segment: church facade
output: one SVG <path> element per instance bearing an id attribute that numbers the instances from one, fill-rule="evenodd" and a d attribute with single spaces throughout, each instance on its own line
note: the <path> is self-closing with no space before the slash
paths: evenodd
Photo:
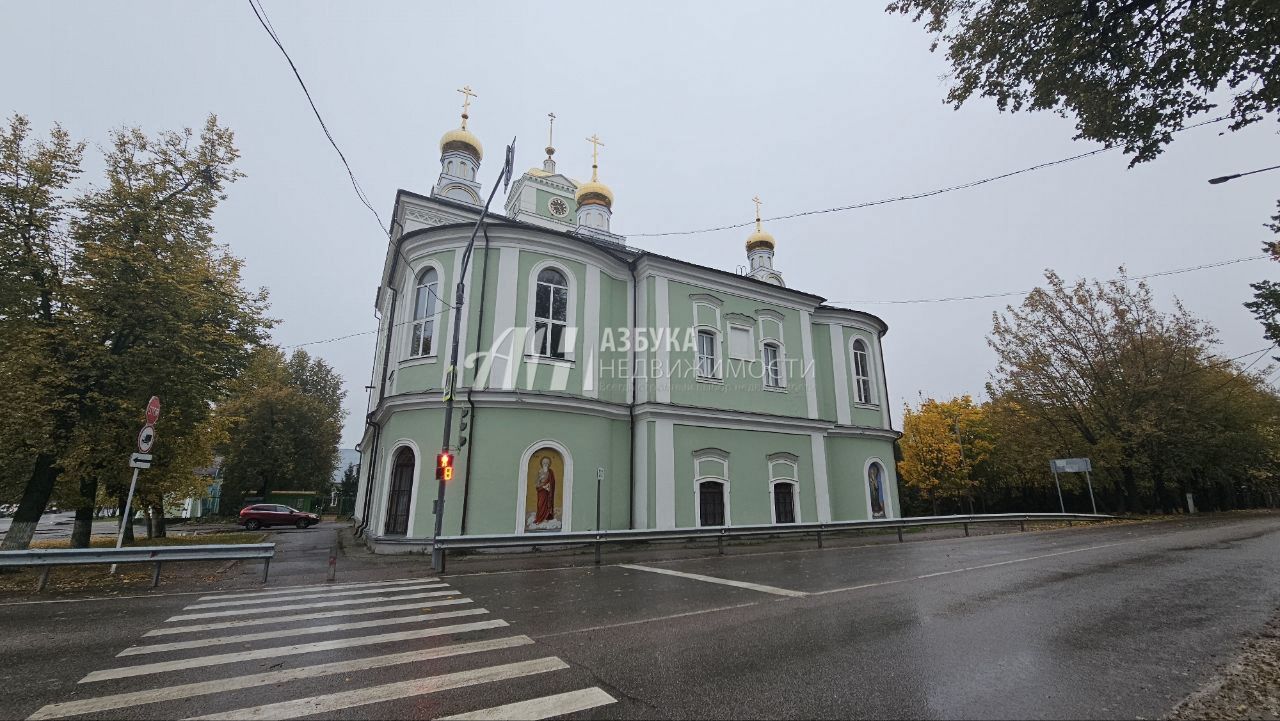
<path id="1" fill-rule="evenodd" d="M 467 128 L 464 122 L 441 139 L 441 175 L 429 195 L 400 190 L 394 204 L 393 234 L 374 301 L 381 325 L 375 350 L 355 512 L 361 536 L 379 553 L 429 550 L 434 527 L 435 463 L 442 441 L 449 349 L 456 333 L 460 344 L 453 429 L 454 477 L 447 483 L 443 535 L 528 534 L 601 529 L 655 529 L 819 522 L 898 517 L 900 513 L 893 443 L 900 434 L 891 425 L 881 344 L 888 326 L 873 314 L 829 306 L 817 295 L 787 287 L 773 264 L 777 242 L 759 223 L 745 242 L 749 271 L 736 274 L 633 248 L 610 229 L 614 198 L 593 164 L 591 181 L 579 181 L 557 171 L 550 141 L 545 162 L 513 180 L 502 215 L 489 214 L 465 271 L 462 258 L 484 201 L 476 178 L 484 148 Z M 454 290 L 461 275 L 467 293 L 460 321 L 454 325 Z"/>

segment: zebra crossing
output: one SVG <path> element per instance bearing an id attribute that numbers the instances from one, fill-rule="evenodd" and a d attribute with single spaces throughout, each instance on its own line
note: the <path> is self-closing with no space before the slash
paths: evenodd
<path id="1" fill-rule="evenodd" d="M 349 718 L 545 719 L 605 707 L 617 701 L 607 692 L 582 680 L 583 674 L 559 658 L 539 652 L 533 638 L 512 632 L 508 624 L 436 578 L 410 578 L 385 581 L 288 587 L 249 593 L 223 593 L 200 597 L 117 655 L 118 665 L 90 672 L 79 681 L 74 698 L 38 708 L 28 719 L 99 718 L 287 719 L 334 714 Z"/>

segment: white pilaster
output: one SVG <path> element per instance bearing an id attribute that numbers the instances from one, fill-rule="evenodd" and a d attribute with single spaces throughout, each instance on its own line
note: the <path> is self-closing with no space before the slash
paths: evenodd
<path id="1" fill-rule="evenodd" d="M 834 381 L 837 423 L 848 426 L 851 422 L 850 401 L 848 384 L 849 376 L 849 370 L 844 349 L 845 341 L 844 327 L 837 325 L 830 325 L 831 352 Z"/>
<path id="2" fill-rule="evenodd" d="M 655 425 L 655 449 L 656 525 L 658 529 L 675 529 L 675 473 L 674 450 L 674 423 L 670 420 L 656 420 Z"/>
<path id="3" fill-rule="evenodd" d="M 832 520 L 828 478 L 827 460 L 825 450 L 825 437 L 820 432 L 812 432 L 811 437 L 811 451 L 816 504 L 817 508 L 817 520 L 821 523 L 826 523 Z"/>
<path id="4" fill-rule="evenodd" d="M 669 313 L 668 281 L 665 277 L 655 277 L 655 331 L 665 339 L 670 328 Z M 659 368 L 655 384 L 656 402 L 661 403 L 670 403 L 670 367 L 668 343 L 664 339 L 657 351 L 658 364 Z"/>
<path id="5" fill-rule="evenodd" d="M 600 307 L 600 268 L 589 264 L 586 269 L 585 290 L 585 304 L 583 316 L 583 324 L 584 332 L 582 352 L 579 356 L 582 376 L 582 392 L 586 397 L 598 398 L 600 327 L 599 311 Z"/>
<path id="6" fill-rule="evenodd" d="M 802 354 L 801 365 L 802 375 L 805 386 L 807 409 L 807 416 L 812 419 L 818 417 L 819 413 L 817 399 L 816 376 L 816 364 L 813 349 L 811 326 L 811 315 L 806 311 L 801 311 L 801 346 Z"/>
<path id="7" fill-rule="evenodd" d="M 649 401 L 649 374 L 648 363 L 649 355 L 648 351 L 636 350 L 634 354 L 636 367 L 631 369 L 637 378 L 637 383 L 635 403 L 644 403 Z M 638 304 L 636 309 L 635 320 L 631 341 L 632 347 L 636 347 L 636 338 L 648 324 L 647 281 L 646 277 L 639 277 Z"/>
<path id="8" fill-rule="evenodd" d="M 633 436 L 634 472 L 636 476 L 633 480 L 633 492 L 632 527 L 636 529 L 648 528 L 648 451 L 648 422 L 637 422 Z"/>

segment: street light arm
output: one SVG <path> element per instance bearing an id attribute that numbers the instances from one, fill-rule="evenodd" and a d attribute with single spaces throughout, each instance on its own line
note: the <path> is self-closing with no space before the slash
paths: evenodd
<path id="1" fill-rule="evenodd" d="M 1220 184 L 1238 178 L 1258 173 L 1266 172 L 1272 170 L 1280 169 L 1280 165 L 1273 166 L 1252 171 L 1216 177 L 1208 180 L 1209 184 Z"/>

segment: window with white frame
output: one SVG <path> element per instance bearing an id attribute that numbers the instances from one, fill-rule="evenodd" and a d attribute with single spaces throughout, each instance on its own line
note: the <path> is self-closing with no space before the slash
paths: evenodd
<path id="1" fill-rule="evenodd" d="M 768 457 L 768 465 L 771 511 L 774 524 L 800 523 L 799 505 L 798 458 L 790 453 L 777 453 Z"/>
<path id="2" fill-rule="evenodd" d="M 764 381 L 766 388 L 783 388 L 782 370 L 779 346 L 773 342 L 766 342 L 763 346 Z"/>
<path id="3" fill-rule="evenodd" d="M 706 448 L 694 452 L 695 500 L 695 512 L 698 526 L 724 526 L 730 524 L 729 506 L 728 453 L 720 449 Z"/>
<path id="4" fill-rule="evenodd" d="M 439 282 L 437 271 L 433 268 L 427 268 L 419 275 L 415 294 L 412 331 L 411 333 L 409 355 L 415 357 L 429 356 L 434 354 L 434 334 Z"/>
<path id="5" fill-rule="evenodd" d="M 568 322 L 569 290 L 568 281 L 563 273 L 557 269 L 548 267 L 541 270 L 537 275 L 534 302 L 533 354 L 551 358 L 562 359 L 566 357 L 565 339 Z"/>
<path id="6" fill-rule="evenodd" d="M 863 404 L 871 404 L 875 402 L 872 390 L 870 357 L 867 345 L 862 339 L 854 339 L 852 346 L 852 358 L 854 374 L 856 402 Z"/>
<path id="7" fill-rule="evenodd" d="M 700 329 L 697 333 L 696 361 L 698 378 L 705 379 L 719 379 L 719 364 L 717 354 L 718 341 L 716 332 L 710 330 Z"/>

